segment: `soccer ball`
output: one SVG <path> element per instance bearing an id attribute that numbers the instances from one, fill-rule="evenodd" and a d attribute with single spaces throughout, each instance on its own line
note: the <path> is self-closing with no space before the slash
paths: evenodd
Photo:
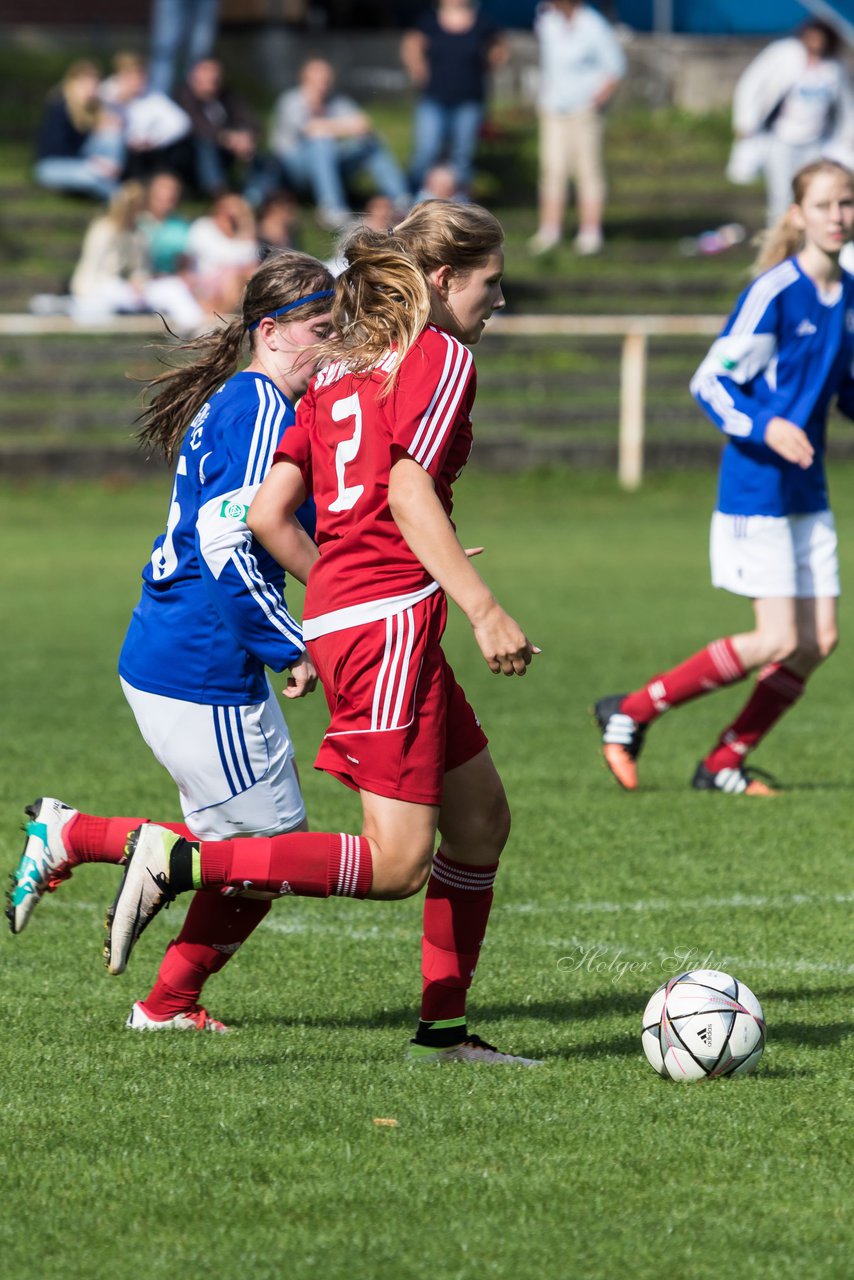
<path id="1" fill-rule="evenodd" d="M 688 1081 L 749 1073 L 755 1068 L 764 1050 L 766 1031 L 762 1009 L 754 994 L 742 982 L 723 972 L 707 968 L 682 973 L 665 983 L 651 996 L 643 1015 L 642 1044 L 648 1061 L 656 1072 L 667 1079 Z"/>

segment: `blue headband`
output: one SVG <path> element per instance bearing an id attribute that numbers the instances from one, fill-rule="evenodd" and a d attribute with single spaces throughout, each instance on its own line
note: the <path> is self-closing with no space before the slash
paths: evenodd
<path id="1" fill-rule="evenodd" d="M 262 319 L 267 318 L 276 318 L 288 312 L 297 307 L 319 299 L 333 296 L 334 290 L 330 289 L 323 291 L 319 291 L 298 299 L 276 310 L 270 312 L 247 326 L 247 331 L 253 331 L 259 327 Z"/>

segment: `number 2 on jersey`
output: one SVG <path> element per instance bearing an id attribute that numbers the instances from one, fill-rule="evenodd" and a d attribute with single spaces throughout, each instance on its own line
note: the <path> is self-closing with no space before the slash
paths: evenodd
<path id="1" fill-rule="evenodd" d="M 355 420 L 355 429 L 353 435 L 337 444 L 335 455 L 335 462 L 338 485 L 337 497 L 329 504 L 329 512 L 342 512 L 352 509 L 365 490 L 361 484 L 347 486 L 345 476 L 346 466 L 354 461 L 360 449 L 362 437 L 362 412 L 358 394 L 353 394 L 333 402 L 330 415 L 335 422 L 341 422 L 351 418 Z"/>

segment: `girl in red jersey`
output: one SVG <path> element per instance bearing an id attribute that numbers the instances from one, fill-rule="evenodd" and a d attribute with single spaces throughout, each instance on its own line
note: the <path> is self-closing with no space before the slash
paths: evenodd
<path id="1" fill-rule="evenodd" d="M 386 236 L 359 229 L 344 246 L 349 265 L 337 283 L 332 314 L 340 339 L 332 361 L 314 381 L 250 511 L 250 528 L 283 565 L 299 576 L 309 567 L 304 633 L 325 688 L 332 718 L 316 762 L 362 795 L 362 835 L 316 833 L 216 842 L 189 842 L 150 825 L 131 838 L 125 878 L 110 914 L 108 968 L 119 973 L 144 926 L 177 893 L 195 887 L 391 899 L 409 897 L 427 883 L 422 950 L 423 989 L 420 1021 L 409 1051 L 414 1059 L 532 1063 L 496 1050 L 468 1031 L 464 1006 L 491 908 L 495 873 L 510 827 L 509 807 L 484 734 L 441 650 L 448 595 L 465 612 L 487 665 L 496 673 L 523 675 L 536 651 L 518 624 L 502 609 L 462 548 L 451 521 L 452 485 L 469 456 L 476 373 L 466 344 L 476 344 L 491 313 L 502 307 L 503 233 L 495 217 L 477 206 L 429 200 Z M 319 556 L 292 516 L 312 491 L 317 505 Z"/>

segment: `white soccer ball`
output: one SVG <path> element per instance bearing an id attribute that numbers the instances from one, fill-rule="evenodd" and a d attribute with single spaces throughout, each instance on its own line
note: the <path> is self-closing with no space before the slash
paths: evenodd
<path id="1" fill-rule="evenodd" d="M 717 970 L 699 969 L 675 976 L 661 986 L 650 998 L 643 1015 L 642 1045 L 649 1063 L 657 1073 L 668 1079 L 688 1081 L 749 1073 L 755 1068 L 764 1050 L 766 1030 L 762 1008 L 752 991 L 733 976 Z"/>

